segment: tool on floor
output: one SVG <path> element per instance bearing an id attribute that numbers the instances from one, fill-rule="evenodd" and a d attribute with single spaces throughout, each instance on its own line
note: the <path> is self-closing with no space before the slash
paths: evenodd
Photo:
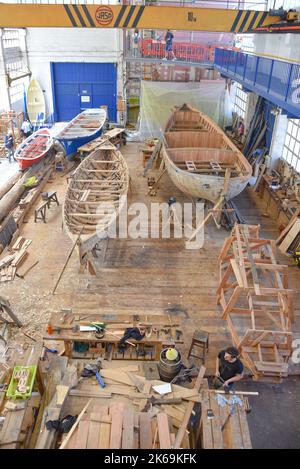
<path id="1" fill-rule="evenodd" d="M 172 379 L 171 384 L 174 384 L 178 382 L 187 381 L 191 381 L 191 378 L 197 376 L 199 372 L 199 371 L 196 367 L 192 365 L 190 368 L 186 368 L 182 367 L 177 375 Z"/>
<path id="2" fill-rule="evenodd" d="M 147 412 L 151 407 L 151 405 L 177 405 L 182 403 L 182 399 L 180 398 L 169 398 L 171 399 L 156 398 L 153 396 L 151 396 L 147 401 L 144 407 L 141 411 L 142 412 Z"/>
<path id="3" fill-rule="evenodd" d="M 99 371 L 97 371 L 95 375 L 98 382 L 101 388 L 104 388 L 105 387 L 105 383 Z"/>
<path id="4" fill-rule="evenodd" d="M 224 395 L 218 394 L 217 393 L 216 398 L 217 402 L 219 406 L 224 407 L 228 405 L 230 406 L 229 412 L 221 428 L 221 431 L 223 431 L 230 418 L 233 414 L 235 412 L 236 406 L 237 405 L 243 406 L 243 402 L 238 396 L 234 395 L 232 395 L 228 400 Z"/>

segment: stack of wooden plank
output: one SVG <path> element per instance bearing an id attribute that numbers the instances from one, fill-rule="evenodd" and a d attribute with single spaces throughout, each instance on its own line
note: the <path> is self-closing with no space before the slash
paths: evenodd
<path id="1" fill-rule="evenodd" d="M 121 369 L 102 369 L 101 374 L 106 384 L 105 388 L 100 389 L 93 394 L 89 394 L 84 389 L 80 390 L 80 394 L 70 390 L 70 396 L 107 397 L 114 393 L 124 395 L 130 400 L 129 404 L 117 401 L 101 406 L 93 403 L 93 399 L 89 401 L 80 414 L 75 424 L 62 444 L 60 449 L 69 448 L 90 448 L 131 449 L 142 448 L 147 449 L 158 448 L 162 449 L 179 448 L 189 448 L 189 442 L 187 428 L 194 406 L 194 402 L 199 400 L 199 390 L 202 384 L 205 368 L 202 366 L 193 388 L 189 389 L 172 385 L 172 392 L 167 394 L 165 405 L 156 406 L 151 404 L 149 412 L 142 410 L 149 399 L 153 398 L 153 384 L 166 384 L 158 380 L 151 381 L 125 370 L 132 369 L 132 366 Z M 168 403 L 169 396 L 190 400 L 187 403 L 173 406 Z M 134 410 L 133 405 L 137 405 L 139 409 Z M 94 407 L 91 411 L 92 402 Z"/>
<path id="2" fill-rule="evenodd" d="M 11 253 L 6 256 L 0 260 L 0 282 L 12 281 L 15 277 L 17 270 L 25 260 L 28 254 L 27 250 L 30 245 L 32 241 L 24 238 L 20 236 L 13 245 L 11 249 Z"/>
<path id="3" fill-rule="evenodd" d="M 136 364 L 121 368 L 109 368 L 101 369 L 101 375 L 105 382 L 105 388 L 97 387 L 95 391 L 91 390 L 91 384 L 86 382 L 69 392 L 69 397 L 83 397 L 93 399 L 112 399 L 113 404 L 117 399 L 119 429 L 126 429 L 124 436 L 131 435 L 129 440 L 124 440 L 119 436 L 122 445 L 117 448 L 134 448 L 138 447 L 151 448 L 189 448 L 190 446 L 187 428 L 195 403 L 201 401 L 199 394 L 206 368 L 201 367 L 193 388 L 191 389 L 171 384 L 171 392 L 163 396 L 164 403 L 156 404 L 154 399 L 163 397 L 153 390 L 153 385 L 163 385 L 167 384 L 159 380 L 148 380 L 142 376 L 136 374 L 132 371 L 138 369 Z M 114 427 L 112 404 L 105 405 L 101 410 L 98 404 L 91 414 L 98 414 L 97 419 L 92 415 L 84 417 L 89 422 L 81 425 L 85 428 L 86 436 L 83 444 L 88 445 L 89 426 L 94 426 L 93 422 L 98 421 L 98 426 L 105 424 L 103 429 L 104 433 L 103 439 L 106 445 L 110 444 L 111 433 Z M 70 447 L 80 444 L 74 435 Z M 128 399 L 125 406 L 118 401 L 122 395 L 122 399 Z M 139 446 L 147 443 L 140 443 L 144 440 L 148 441 L 148 446 Z M 83 429 L 78 427 L 78 439 Z M 143 433 L 145 428 L 148 428 L 146 437 Z M 67 446 L 69 439 L 63 443 L 63 447 Z M 116 448 L 114 446 L 97 446 L 108 448 Z M 87 408 L 81 414 L 82 419 Z M 134 429 L 138 435 L 132 435 Z M 130 428 L 126 427 L 130 421 Z M 180 402 L 176 404 L 175 400 Z M 79 425 L 80 418 L 77 421 Z"/>
<path id="4" fill-rule="evenodd" d="M 292 253 L 296 251 L 300 245 L 300 218 L 298 217 L 300 212 L 300 207 L 295 213 L 286 227 L 281 233 L 279 237 L 277 238 L 276 243 L 279 247 L 279 249 L 282 253 L 287 254 Z"/>
<path id="5" fill-rule="evenodd" d="M 122 402 L 113 402 L 109 405 L 104 406 L 96 405 L 93 406 L 93 411 L 81 413 L 81 418 L 76 421 L 77 425 L 72 428 L 65 441 L 61 444 L 61 449 L 140 449 L 170 449 L 172 444 L 175 440 L 175 434 L 172 428 L 167 414 L 163 411 L 153 416 L 152 412 L 135 412 L 133 408 Z M 91 399 L 88 404 L 90 408 L 92 400 Z"/>
<path id="6" fill-rule="evenodd" d="M 292 351 L 292 339 L 291 324 L 293 320 L 293 291 L 288 288 L 288 266 L 277 264 L 275 257 L 275 241 L 259 238 L 259 226 L 240 225 L 236 224 L 232 231 L 231 236 L 226 239 L 219 257 L 220 271 L 220 281 L 217 291 L 217 302 L 221 306 L 222 318 L 226 320 L 235 346 L 239 349 L 246 366 L 252 371 L 254 379 L 270 377 L 277 381 L 288 374 L 288 361 Z"/>

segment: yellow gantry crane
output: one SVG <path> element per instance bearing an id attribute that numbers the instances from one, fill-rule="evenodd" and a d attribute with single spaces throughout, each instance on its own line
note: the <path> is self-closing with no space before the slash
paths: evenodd
<path id="1" fill-rule="evenodd" d="M 168 6 L 120 5 L 52 4 L 0 4 L 0 28 L 6 28 L 11 27 L 15 28 L 36 27 L 113 28 L 166 29 L 198 31 L 244 33 L 264 31 L 284 23 L 284 18 L 280 11 L 277 15 L 271 12 L 247 10 L 238 10 Z M 294 17 L 297 23 L 298 14 Z M 291 24 L 291 28 L 296 27 Z"/>

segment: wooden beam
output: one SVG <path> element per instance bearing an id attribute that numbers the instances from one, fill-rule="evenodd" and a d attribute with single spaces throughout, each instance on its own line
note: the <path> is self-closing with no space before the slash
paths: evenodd
<path id="1" fill-rule="evenodd" d="M 193 402 L 189 402 L 182 422 L 181 427 L 180 427 L 176 436 L 174 444 L 173 443 L 172 448 L 177 449 L 181 446 L 185 433 L 187 427 L 193 410 L 194 404 Z M 199 392 L 201 386 L 204 378 L 205 372 L 206 370 L 204 366 L 201 366 L 201 367 L 194 386 L 194 391 Z"/>
<path id="2" fill-rule="evenodd" d="M 93 399 L 89 399 L 88 403 L 85 405 L 78 417 L 75 423 L 72 427 L 70 431 L 68 433 L 66 437 L 62 443 L 59 449 L 64 449 L 67 445 L 71 437 L 77 428 L 85 413 L 86 412 L 93 401 Z"/>

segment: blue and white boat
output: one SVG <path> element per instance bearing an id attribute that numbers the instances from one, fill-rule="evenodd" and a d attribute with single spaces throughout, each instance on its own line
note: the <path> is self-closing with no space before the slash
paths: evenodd
<path id="1" fill-rule="evenodd" d="M 54 138 L 60 141 L 65 149 L 66 155 L 69 159 L 74 155 L 79 147 L 100 136 L 102 132 L 102 129 L 107 117 L 106 110 L 99 108 L 92 109 L 87 109 L 78 115 L 62 128 L 62 129 Z"/>

